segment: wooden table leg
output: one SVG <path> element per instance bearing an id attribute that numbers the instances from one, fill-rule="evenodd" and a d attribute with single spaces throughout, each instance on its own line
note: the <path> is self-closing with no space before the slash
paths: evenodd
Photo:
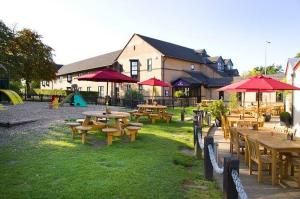
<path id="1" fill-rule="evenodd" d="M 273 149 L 272 149 L 272 185 L 278 184 L 277 183 L 276 168 L 276 162 L 277 150 Z"/>
<path id="2" fill-rule="evenodd" d="M 86 126 L 89 125 L 91 118 L 91 116 L 86 116 L 84 122 L 83 121 L 82 126 Z"/>
<path id="3" fill-rule="evenodd" d="M 86 142 L 86 137 L 87 131 L 82 131 L 81 136 L 82 145 L 83 144 L 87 143 Z"/>

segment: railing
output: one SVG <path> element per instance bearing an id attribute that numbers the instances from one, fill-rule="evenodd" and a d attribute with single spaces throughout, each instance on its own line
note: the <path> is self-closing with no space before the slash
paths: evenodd
<path id="1" fill-rule="evenodd" d="M 170 107 L 181 107 L 194 106 L 197 104 L 197 100 L 195 97 L 183 98 L 178 98 L 161 96 L 157 96 L 156 98 L 155 96 L 155 101 L 159 104 L 164 105 Z M 151 103 L 151 97 L 147 96 L 143 96 L 148 100 L 140 100 L 128 99 L 112 97 L 113 98 L 109 97 L 109 105 L 127 107 L 134 108 L 139 104 L 143 104 L 147 102 Z M 104 97 L 92 96 L 83 96 L 83 97 L 89 105 L 90 104 L 101 105 L 105 105 L 106 103 L 106 98 Z M 41 95 L 32 94 L 24 100 L 29 101 L 36 101 L 47 102 L 51 101 L 51 96 Z M 60 97 L 61 101 L 63 98 L 61 95 Z"/>
<path id="2" fill-rule="evenodd" d="M 217 146 L 215 142 L 213 137 L 209 136 L 204 137 L 204 144 L 202 141 L 202 131 L 203 119 L 205 115 L 203 111 L 197 111 L 194 117 L 194 144 L 196 157 L 199 159 L 202 159 L 202 150 L 204 153 L 204 175 L 206 180 L 213 180 L 213 171 L 219 175 L 223 175 L 223 189 L 225 198 L 230 199 L 235 199 L 239 198 L 244 199 L 248 199 L 247 195 L 240 180 L 239 175 L 239 160 L 235 159 L 231 157 L 224 157 L 224 166 L 222 167 L 219 166 L 217 160 Z"/>

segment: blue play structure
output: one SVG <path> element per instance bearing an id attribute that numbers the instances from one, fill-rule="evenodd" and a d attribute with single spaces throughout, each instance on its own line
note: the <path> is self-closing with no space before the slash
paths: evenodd
<path id="1" fill-rule="evenodd" d="M 72 89 L 74 92 L 69 94 L 65 99 L 61 101 L 60 106 L 63 106 L 63 104 L 69 102 L 71 106 L 80 107 L 85 107 L 87 106 L 87 102 L 84 99 L 80 93 L 77 88 L 77 85 L 72 85 Z"/>

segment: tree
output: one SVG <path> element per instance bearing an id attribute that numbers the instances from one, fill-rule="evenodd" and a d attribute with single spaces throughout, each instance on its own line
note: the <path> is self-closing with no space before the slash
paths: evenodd
<path id="1" fill-rule="evenodd" d="M 275 64 L 268 66 L 266 68 L 266 74 L 269 75 L 280 73 L 284 72 L 283 71 L 283 67 L 280 65 L 273 65 Z M 260 67 L 256 67 L 246 73 L 246 76 L 254 76 L 262 74 L 262 75 L 265 74 L 265 67 L 261 66 Z"/>
<path id="2" fill-rule="evenodd" d="M 298 52 L 295 57 L 296 58 L 300 58 L 300 52 Z"/>
<path id="3" fill-rule="evenodd" d="M 9 70 L 13 65 L 13 56 L 11 52 L 10 53 L 10 48 L 13 42 L 14 36 L 13 32 L 10 28 L 5 25 L 3 21 L 0 20 L 0 64 L 4 66 Z"/>
<path id="4" fill-rule="evenodd" d="M 13 78 L 18 79 L 24 79 L 26 83 L 26 92 L 30 91 L 30 84 L 34 81 L 41 82 L 39 81 L 44 80 L 49 81 L 55 79 L 56 66 L 52 58 L 53 56 L 52 52 L 53 50 L 52 48 L 44 44 L 41 40 L 41 35 L 29 29 L 24 29 L 17 32 L 15 36 L 13 44 L 11 50 L 16 60 L 17 60 L 16 69 L 13 74 Z"/>

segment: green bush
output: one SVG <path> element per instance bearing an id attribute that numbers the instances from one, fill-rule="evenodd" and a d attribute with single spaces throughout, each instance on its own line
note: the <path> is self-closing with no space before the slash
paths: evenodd
<path id="1" fill-rule="evenodd" d="M 292 122 L 292 118 L 289 112 L 284 112 L 280 113 L 280 121 L 284 123 L 285 123 L 286 126 L 290 126 Z"/>
<path id="2" fill-rule="evenodd" d="M 221 115 L 226 115 L 228 112 L 228 110 L 223 101 L 224 100 L 216 100 L 209 104 L 208 109 L 212 115 L 214 117 L 218 119 L 222 118 L 221 117 Z"/>
<path id="3" fill-rule="evenodd" d="M 235 109 L 239 107 L 238 100 L 236 94 L 237 93 L 232 93 L 231 92 L 230 97 L 228 105 L 229 109 Z"/>
<path id="4" fill-rule="evenodd" d="M 143 94 L 136 90 L 130 89 L 128 90 L 127 90 L 124 96 L 124 99 L 127 100 L 140 101 L 144 100 L 144 98 Z"/>
<path id="5" fill-rule="evenodd" d="M 174 95 L 176 98 L 179 98 L 184 96 L 184 92 L 181 90 L 179 90 L 175 92 Z"/>
<path id="6" fill-rule="evenodd" d="M 14 91 L 18 93 L 21 93 L 22 89 L 24 89 L 24 87 L 21 82 L 22 81 L 10 81 L 9 84 L 9 89 Z"/>

